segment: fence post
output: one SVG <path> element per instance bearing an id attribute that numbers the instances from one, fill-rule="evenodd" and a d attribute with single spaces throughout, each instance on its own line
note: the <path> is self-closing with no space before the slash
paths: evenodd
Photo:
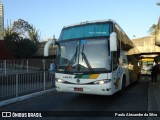
<path id="1" fill-rule="evenodd" d="M 6 65 L 6 60 L 4 60 L 4 65 L 5 75 L 6 73 L 7 69 L 6 71 L 7 67 L 6 69 L 7 66 Z"/>
<path id="2" fill-rule="evenodd" d="M 18 97 L 18 74 L 16 74 L 16 97 Z"/>
<path id="3" fill-rule="evenodd" d="M 27 60 L 27 74 L 29 69 L 28 62 L 28 58 Z"/>
<path id="4" fill-rule="evenodd" d="M 45 84 L 46 80 L 45 68 L 46 70 L 45 65 L 45 60 L 44 59 L 42 60 L 43 64 L 43 78 L 44 88 L 44 92 L 46 88 L 46 82 Z"/>
<path id="5" fill-rule="evenodd" d="M 46 79 L 45 74 L 46 76 L 45 72 L 45 70 L 43 74 L 44 74 L 44 82 L 43 80 L 44 84 L 44 92 L 46 88 Z"/>

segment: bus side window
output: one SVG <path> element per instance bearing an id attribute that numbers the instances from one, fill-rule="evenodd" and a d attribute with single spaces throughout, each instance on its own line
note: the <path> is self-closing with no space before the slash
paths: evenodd
<path id="1" fill-rule="evenodd" d="M 117 47 L 117 51 L 113 52 L 113 70 L 116 70 L 118 66 L 119 62 L 120 54 L 120 40 L 118 38 L 118 40 L 117 44 L 118 42 Z"/>

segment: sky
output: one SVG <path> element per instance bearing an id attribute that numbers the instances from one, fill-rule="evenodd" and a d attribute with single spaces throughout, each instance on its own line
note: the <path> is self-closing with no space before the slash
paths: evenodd
<path id="1" fill-rule="evenodd" d="M 153 24 L 157 24 L 158 20 L 160 16 L 160 7 L 155 4 L 160 1 L 160 0 L 1 0 L 3 4 L 4 8 L 4 23 L 6 27 L 10 20 L 12 24 L 16 20 L 22 19 L 33 25 L 39 31 L 41 40 L 47 39 L 48 38 L 52 38 L 54 34 L 56 38 L 59 38 L 60 33 L 62 28 L 69 25 L 86 21 L 101 20 L 108 19 L 112 19 L 118 23 L 124 31 L 131 39 L 135 38 L 144 37 L 149 35 L 148 30 Z"/>

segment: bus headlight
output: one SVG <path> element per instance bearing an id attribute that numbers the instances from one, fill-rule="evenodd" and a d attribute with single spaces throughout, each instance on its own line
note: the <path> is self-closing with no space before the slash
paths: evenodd
<path id="1" fill-rule="evenodd" d="M 61 83 L 63 83 L 66 82 L 62 79 L 56 79 L 56 82 Z"/>
<path id="2" fill-rule="evenodd" d="M 111 79 L 106 79 L 108 80 L 101 80 L 93 82 L 96 84 L 102 85 L 103 84 L 107 84 L 111 82 Z"/>

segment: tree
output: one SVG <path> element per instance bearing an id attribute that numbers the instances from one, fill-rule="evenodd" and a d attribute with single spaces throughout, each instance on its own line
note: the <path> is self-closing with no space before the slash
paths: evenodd
<path id="1" fill-rule="evenodd" d="M 4 38 L 7 45 L 7 46 L 15 57 L 15 58 L 19 58 L 24 59 L 30 58 L 36 53 L 37 49 L 37 47 L 35 43 L 29 39 L 25 38 L 24 40 L 23 38 L 18 36 L 18 34 L 14 33 L 12 34 L 11 34 L 7 36 L 4 37 L 6 38 Z"/>
<path id="2" fill-rule="evenodd" d="M 17 49 L 17 53 L 19 53 L 18 57 L 23 58 L 30 58 L 34 55 L 37 50 L 37 47 L 35 43 L 29 39 L 26 38 L 26 39 L 21 40 L 18 44 L 20 45 L 16 48 L 19 48 Z"/>
<path id="3" fill-rule="evenodd" d="M 40 37 L 38 32 L 39 32 L 35 27 L 24 20 L 22 19 L 18 19 L 18 20 L 14 22 L 12 27 L 12 31 L 19 33 L 20 36 L 24 38 L 28 38 L 37 44 L 38 44 Z"/>
<path id="4" fill-rule="evenodd" d="M 156 35 L 157 34 L 159 29 L 160 29 L 160 17 L 158 23 L 159 24 L 154 24 L 150 27 L 149 32 L 151 35 Z M 160 6 L 160 2 L 158 3 L 156 4 Z"/>
<path id="5" fill-rule="evenodd" d="M 39 43 L 39 41 L 40 37 L 38 32 L 35 27 L 31 26 L 33 27 L 31 29 L 27 31 L 28 33 L 29 38 L 37 44 Z"/>
<path id="6" fill-rule="evenodd" d="M 38 42 L 38 32 L 34 27 L 23 20 L 21 19 L 17 20 L 19 21 L 15 21 L 13 25 L 7 26 L 7 28 L 5 28 L 5 35 L 4 39 L 8 47 L 12 53 L 16 58 L 29 58 L 33 56 L 37 50 L 37 45 L 36 45 Z M 25 36 L 27 33 L 28 35 L 28 32 L 30 37 Z"/>
<path id="7" fill-rule="evenodd" d="M 157 5 L 160 6 L 160 2 L 157 2 Z"/>
<path id="8" fill-rule="evenodd" d="M 154 24 L 150 27 L 149 32 L 151 35 L 156 35 L 156 34 L 158 31 L 158 26 L 155 24 Z"/>
<path id="9" fill-rule="evenodd" d="M 151 35 L 156 35 L 158 31 L 159 27 L 158 29 L 159 25 L 158 27 L 159 22 L 156 26 L 156 24 L 154 24 L 150 27 L 149 32 Z M 160 2 L 157 2 L 157 5 L 160 6 Z"/>

